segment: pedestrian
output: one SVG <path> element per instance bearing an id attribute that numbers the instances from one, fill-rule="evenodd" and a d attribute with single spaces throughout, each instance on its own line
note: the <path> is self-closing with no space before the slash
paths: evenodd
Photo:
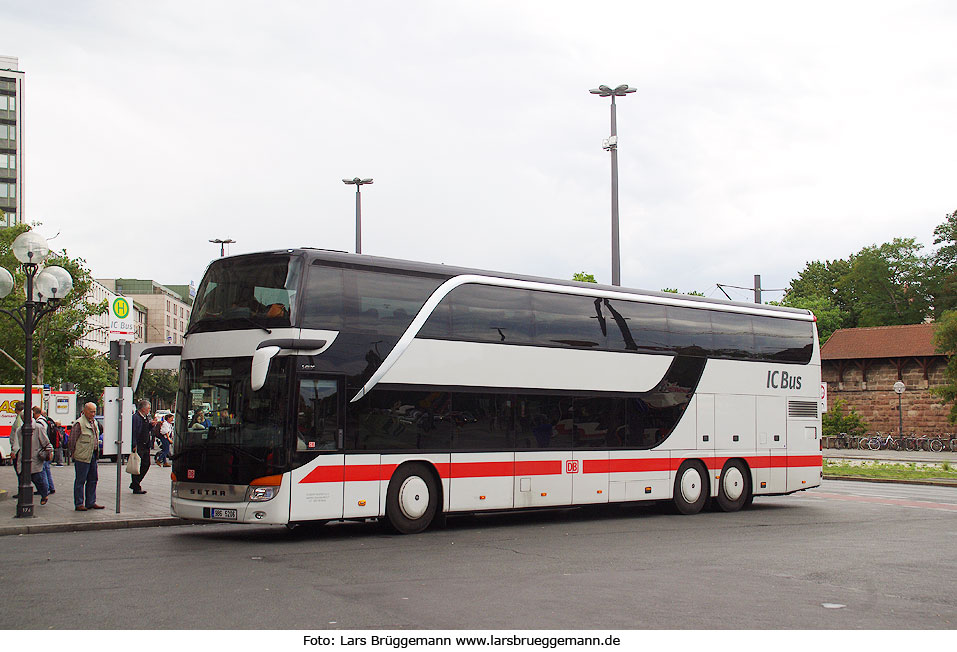
<path id="1" fill-rule="evenodd" d="M 158 456 L 158 461 L 164 467 L 170 467 L 169 459 L 170 455 L 170 448 L 172 441 L 173 425 L 174 415 L 171 413 L 165 415 L 159 429 L 159 438 L 161 450 Z"/>
<path id="2" fill-rule="evenodd" d="M 67 448 L 67 444 L 66 431 L 61 423 L 54 421 L 57 435 L 57 441 L 55 444 L 55 455 L 54 462 L 55 466 L 63 466 L 63 462 Z"/>
<path id="3" fill-rule="evenodd" d="M 90 509 L 103 509 L 104 507 L 96 503 L 96 488 L 98 479 L 97 464 L 100 430 L 95 418 L 97 406 L 91 402 L 84 405 L 81 416 L 73 425 L 69 438 L 69 452 L 74 461 L 75 474 L 74 495 L 75 511 L 86 511 Z"/>
<path id="4" fill-rule="evenodd" d="M 146 494 L 146 490 L 142 489 L 141 483 L 148 471 L 150 465 L 151 435 L 151 427 L 149 416 L 151 405 L 150 401 L 146 399 L 141 399 L 136 403 L 137 411 L 133 414 L 132 427 L 132 441 L 135 452 L 140 456 L 140 473 L 131 476 L 132 480 L 130 486 L 133 494 Z"/>
<path id="5" fill-rule="evenodd" d="M 19 485 L 20 481 L 19 474 L 19 454 L 21 447 L 21 438 L 20 433 L 23 423 L 22 414 L 25 407 L 23 401 L 16 401 L 14 407 L 16 416 L 10 432 L 11 456 L 17 478 L 17 491 L 19 494 Z"/>
<path id="6" fill-rule="evenodd" d="M 51 425 L 51 421 L 48 416 L 44 415 L 40 406 L 33 406 L 32 411 L 34 419 L 40 426 L 46 434 L 49 443 L 55 448 L 56 444 L 50 433 L 55 433 L 55 429 Z M 55 489 L 52 476 L 51 463 L 53 456 L 51 455 L 49 460 L 42 461 L 42 470 L 47 486 L 48 494 L 55 494 Z"/>
<path id="7" fill-rule="evenodd" d="M 32 428 L 31 479 L 41 499 L 40 504 L 45 505 L 48 501 L 49 492 L 44 471 L 44 462 L 53 458 L 53 449 L 46 434 L 44 425 L 32 418 L 31 423 Z M 20 465 L 19 473 L 22 474 L 23 457 L 21 454 L 18 458 Z M 23 438 L 23 427 L 20 431 L 21 446 Z"/>

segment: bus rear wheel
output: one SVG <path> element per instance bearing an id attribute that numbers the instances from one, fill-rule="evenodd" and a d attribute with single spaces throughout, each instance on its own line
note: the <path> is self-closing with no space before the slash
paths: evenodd
<path id="1" fill-rule="evenodd" d="M 745 465 L 737 460 L 730 460 L 725 465 L 722 471 L 717 492 L 717 502 L 722 511 L 729 512 L 738 511 L 748 503 L 748 498 L 751 493 L 750 473 Z"/>
<path id="2" fill-rule="evenodd" d="M 393 476 L 390 482 L 386 499 L 386 515 L 390 523 L 400 534 L 413 534 L 425 530 L 433 520 L 438 509 L 439 489 L 434 475 L 426 464 L 412 463 L 400 467 Z"/>
<path id="3" fill-rule="evenodd" d="M 706 503 L 708 496 L 708 488 L 705 468 L 697 461 L 686 461 L 680 466 L 675 478 L 673 498 L 674 507 L 679 513 L 689 515 L 699 513 Z"/>

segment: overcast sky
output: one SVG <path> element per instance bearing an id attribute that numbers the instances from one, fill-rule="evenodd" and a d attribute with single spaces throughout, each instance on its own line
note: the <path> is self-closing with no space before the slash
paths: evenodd
<path id="1" fill-rule="evenodd" d="M 24 212 L 56 246 L 86 259 L 95 276 L 153 278 L 169 284 L 197 282 L 219 248 L 208 239 L 233 238 L 229 254 L 298 246 L 354 250 L 355 193 L 341 178 L 373 177 L 362 193 L 363 253 L 562 278 L 584 270 L 610 283 L 610 156 L 600 146 L 609 133 L 609 100 L 587 93 L 600 84 L 629 84 L 639 90 L 620 100 L 618 109 L 622 285 L 650 289 L 673 287 L 719 296 L 715 283 L 749 286 L 758 272 L 766 288 L 784 288 L 809 260 L 842 258 L 864 246 L 911 235 L 930 246 L 933 228 L 957 207 L 957 2 L 450 2 L 156 2 L 47 2 L 0 0 L 0 54 L 17 56 L 26 75 Z"/>

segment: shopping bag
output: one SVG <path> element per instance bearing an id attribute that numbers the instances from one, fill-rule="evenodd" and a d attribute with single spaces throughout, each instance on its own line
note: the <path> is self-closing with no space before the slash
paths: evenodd
<path id="1" fill-rule="evenodd" d="M 132 475 L 136 475 L 140 474 L 141 462 L 141 458 L 135 451 L 130 454 L 126 467 L 126 472 Z"/>

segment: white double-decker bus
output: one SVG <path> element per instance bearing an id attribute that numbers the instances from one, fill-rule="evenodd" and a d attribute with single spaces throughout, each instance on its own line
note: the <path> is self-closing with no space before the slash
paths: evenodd
<path id="1" fill-rule="evenodd" d="M 310 249 L 294 249 L 217 259 L 200 283 L 184 345 L 143 352 L 136 375 L 152 354 L 181 353 L 173 463 L 172 514 L 187 519 L 279 524 L 383 517 L 401 533 L 419 533 L 440 514 L 637 501 L 672 501 L 678 512 L 693 515 L 711 499 L 724 511 L 737 511 L 758 496 L 787 494 L 821 484 L 820 357 L 814 317 L 807 311 L 496 273 Z"/>

